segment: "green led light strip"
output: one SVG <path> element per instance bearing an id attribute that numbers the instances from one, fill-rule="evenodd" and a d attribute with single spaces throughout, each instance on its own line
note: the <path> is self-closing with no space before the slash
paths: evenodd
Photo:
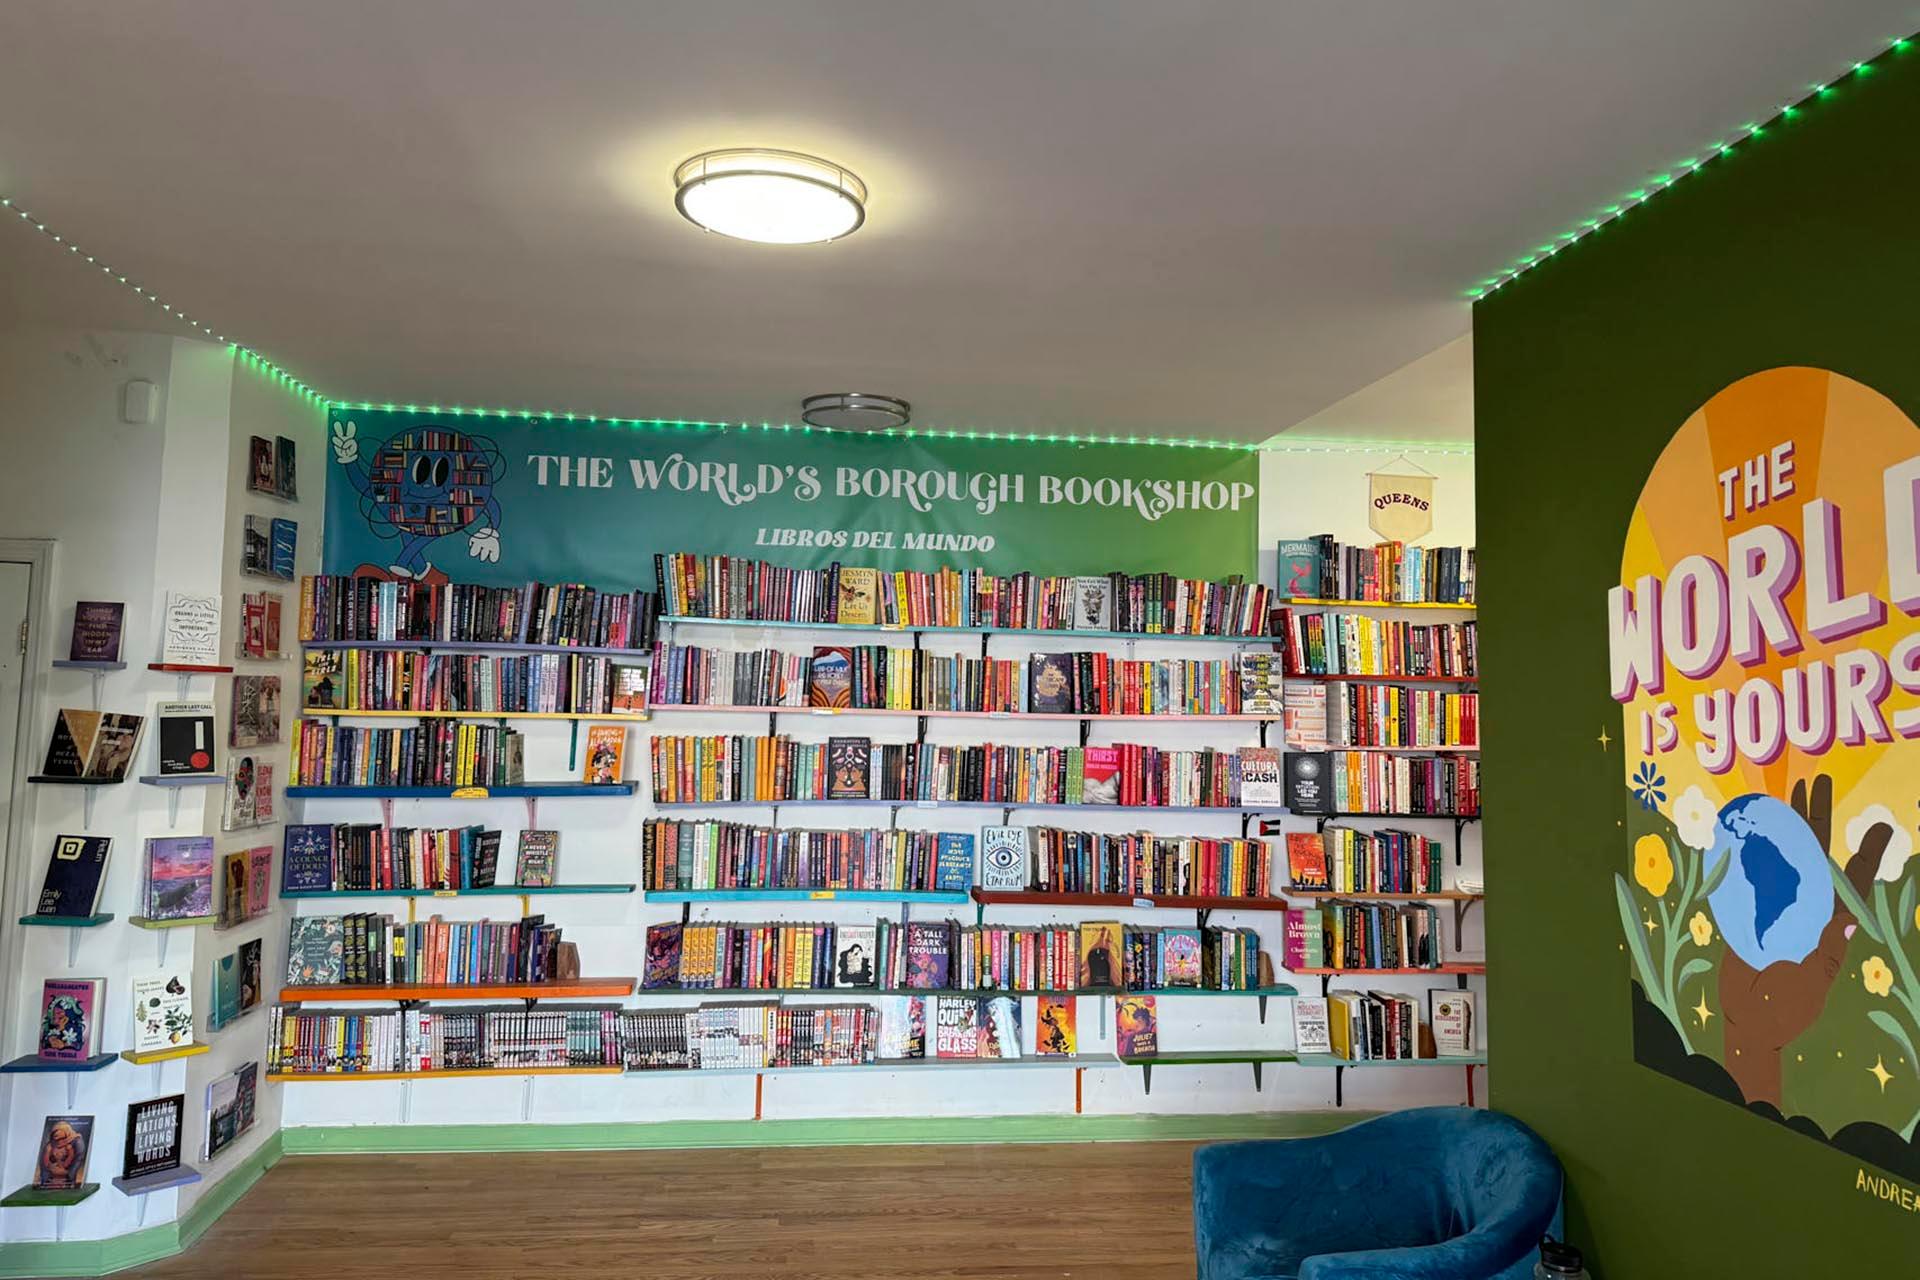
<path id="1" fill-rule="evenodd" d="M 28 210 L 18 207 L 10 197 L 0 197 L 0 208 L 14 212 L 27 225 L 90 266 L 97 266 L 101 272 L 151 305 L 158 306 L 163 313 L 216 340 L 224 342 L 251 367 L 274 378 L 290 391 L 317 404 L 325 404 L 326 398 L 298 378 L 250 348 L 228 339 L 211 325 L 195 319 L 162 299 L 155 292 L 129 280 L 127 276 L 93 255 L 84 253 L 81 247 L 51 229 Z"/>
<path id="2" fill-rule="evenodd" d="M 1694 155 L 1678 161 L 1667 171 L 1656 173 L 1642 186 L 1623 194 L 1618 200 L 1603 207 L 1569 231 L 1565 231 L 1462 292 L 1464 297 L 1475 301 L 1489 296 L 1555 255 L 1645 203 L 1660 192 L 1713 161 L 1733 156 L 1737 148 L 1764 137 L 1770 128 L 1794 122 L 1806 106 L 1833 95 L 1843 80 L 1871 75 L 1879 61 L 1906 53 L 1914 45 L 1911 36 L 1892 39 L 1884 51 L 1865 61 L 1855 62 L 1848 71 L 1834 81 L 1814 83 L 1807 95 L 1784 106 L 1763 121 L 1742 123 L 1729 137 L 1709 142 Z"/>

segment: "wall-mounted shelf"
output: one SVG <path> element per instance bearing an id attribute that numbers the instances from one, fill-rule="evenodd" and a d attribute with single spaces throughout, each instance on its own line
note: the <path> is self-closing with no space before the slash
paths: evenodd
<path id="1" fill-rule="evenodd" d="M 148 663 L 149 671 L 188 675 L 201 674 L 217 675 L 222 674 L 231 674 L 234 670 L 233 666 L 223 665 L 163 663 Z"/>
<path id="2" fill-rule="evenodd" d="M 404 1002 L 440 999 L 453 1000 L 532 1000 L 574 998 L 625 997 L 633 992 L 637 980 L 632 977 L 592 977 L 541 982 L 352 984 L 289 986 L 281 988 L 279 998 L 282 1004 L 337 1002 Z"/>
<path id="3" fill-rule="evenodd" d="M 141 775 L 138 780 L 142 784 L 156 787 L 177 788 L 201 786 L 219 786 L 224 784 L 226 780 L 221 774 L 177 774 Z"/>
<path id="4" fill-rule="evenodd" d="M 649 720 L 647 715 L 630 713 L 542 712 L 491 710 L 386 710 L 316 708 L 304 707 L 298 709 L 299 716 L 334 718 L 399 718 L 422 719 L 513 720 L 557 720 L 641 723 Z"/>
<path id="5" fill-rule="evenodd" d="M 119 1060 L 118 1055 L 113 1053 L 100 1053 L 84 1059 L 64 1060 L 44 1060 L 35 1055 L 25 1055 L 0 1065 L 0 1072 L 41 1074 L 62 1073 L 88 1073 L 100 1070 Z"/>
<path id="6" fill-rule="evenodd" d="M 602 884 L 566 884 L 547 886 L 525 886 L 501 885 L 455 889 L 338 889 L 281 891 L 280 897 L 284 899 L 319 898 L 392 898 L 489 896 L 625 894 L 636 892 L 636 885 L 630 884 L 606 883 Z"/>
<path id="7" fill-rule="evenodd" d="M 115 1177 L 111 1180 L 115 1187 L 127 1196 L 137 1196 L 197 1183 L 202 1180 L 202 1173 L 188 1164 L 177 1167 L 131 1178 Z"/>
<path id="8" fill-rule="evenodd" d="M 1394 976 L 1469 975 L 1486 974 L 1485 962 L 1449 962 L 1430 967 L 1384 968 L 1354 968 L 1304 967 L 1288 970 L 1297 975 L 1332 977 L 1347 976 Z"/>
<path id="9" fill-rule="evenodd" d="M 1293 598 L 1274 601 L 1277 607 L 1318 607 L 1400 609 L 1432 609 L 1458 611 L 1477 611 L 1477 604 L 1469 602 L 1402 602 L 1379 600 L 1361 600 L 1314 598 Z"/>
<path id="10" fill-rule="evenodd" d="M 959 904 L 969 901 L 966 891 L 879 890 L 784 888 L 760 889 L 648 890 L 645 894 L 646 901 L 691 903 L 696 902 L 803 901 L 917 902 Z"/>
<path id="11" fill-rule="evenodd" d="M 622 658 L 634 661 L 649 661 L 653 650 L 572 645 L 428 640 L 393 640 L 371 641 L 343 640 L 303 640 L 300 647 L 304 650 L 344 650 L 348 649 L 459 654 L 492 654 L 511 655 L 552 654 L 571 656 Z"/>
<path id="12" fill-rule="evenodd" d="M 60 1189 L 45 1189 L 29 1186 L 18 1189 L 0 1200 L 0 1207 L 50 1207 L 63 1208 L 79 1203 L 94 1194 L 100 1188 L 98 1183 L 85 1183 L 76 1188 Z"/>
<path id="13" fill-rule="evenodd" d="M 889 799 L 874 798 L 842 799 L 807 798 L 803 799 L 749 799 L 664 802 L 656 801 L 654 807 L 663 811 L 711 808 L 722 805 L 785 806 L 860 806 L 905 809 L 977 809 L 1013 811 L 1030 810 L 1092 810 L 1108 812 L 1201 813 L 1235 817 L 1250 815 L 1290 816 L 1281 805 L 1237 806 L 1122 805 L 1073 802 Z"/>
<path id="14" fill-rule="evenodd" d="M 24 926 L 80 928 L 94 927 L 111 921 L 116 918 L 115 913 L 101 913 L 87 916 L 73 916 L 42 914 L 26 915 L 18 918 L 18 923 Z"/>
<path id="15" fill-rule="evenodd" d="M 645 997 L 722 998 L 731 1000 L 783 996 L 850 998 L 888 996 L 978 998 L 1010 997 L 1019 998 L 1042 996 L 1088 998 L 1140 995 L 1159 997 L 1185 997 L 1190 996 L 1259 998 L 1298 995 L 1295 986 L 1279 984 L 1251 989 L 1167 988 L 1132 991 L 1105 989 L 1083 989 L 937 988 L 854 986 L 807 988 L 713 987 L 709 988 L 641 987 L 635 994 Z"/>
<path id="16" fill-rule="evenodd" d="M 1120 1059 L 1108 1054 L 1081 1054 L 1059 1057 L 1032 1055 L 1009 1059 L 936 1057 L 878 1060 L 872 1063 L 809 1066 L 700 1068 L 674 1067 L 628 1068 L 628 1075 L 693 1078 L 731 1076 L 812 1075 L 830 1073 L 897 1071 L 911 1072 L 980 1069 L 1080 1069 L 1122 1066 Z"/>
<path id="17" fill-rule="evenodd" d="M 570 782 L 552 782 L 454 787 L 420 786 L 289 785 L 284 794 L 291 799 L 436 799 L 573 798 L 632 797 L 639 786 L 636 782 L 593 784 Z"/>
<path id="18" fill-rule="evenodd" d="M 1401 675 L 1370 673 L 1290 673 L 1282 675 L 1285 680 L 1338 683 L 1478 684 L 1478 676 Z"/>
<path id="19" fill-rule="evenodd" d="M 1331 1054 L 1302 1054 L 1298 1060 L 1302 1067 L 1331 1068 L 1335 1071 L 1335 1106 L 1344 1106 L 1344 1072 L 1350 1068 L 1405 1067 L 1459 1067 L 1465 1069 L 1467 1104 L 1470 1108 L 1474 1101 L 1473 1068 L 1487 1066 L 1486 1054 L 1480 1054 L 1444 1057 L 1354 1060 Z"/>
<path id="20" fill-rule="evenodd" d="M 155 918 L 141 915 L 129 916 L 128 922 L 138 928 L 153 931 L 181 928 L 192 928 L 204 925 L 217 923 L 218 916 L 210 914 L 175 918 Z"/>
<path id="21" fill-rule="evenodd" d="M 1296 1056 L 1292 1051 L 1276 1050 L 1228 1050 L 1170 1051 L 1136 1055 L 1118 1055 L 1122 1065 L 1141 1067 L 1144 1092 L 1150 1094 L 1152 1073 L 1155 1066 L 1177 1066 L 1239 1064 L 1251 1065 L 1257 1092 L 1263 1087 L 1263 1068 L 1266 1064 L 1295 1062 Z"/>
<path id="22" fill-rule="evenodd" d="M 172 1046 L 162 1049 L 139 1052 L 124 1049 L 119 1055 L 123 1060 L 136 1065 L 149 1065 L 201 1055 L 211 1051 L 212 1045 L 204 1042 L 195 1042 L 186 1045 Z"/>
<path id="23" fill-rule="evenodd" d="M 101 672 L 125 670 L 128 664 L 123 661 L 76 659 L 53 659 L 50 664 L 54 668 L 81 670 Z"/>
<path id="24" fill-rule="evenodd" d="M 618 1065 L 594 1065 L 590 1066 L 538 1066 L 388 1071 L 317 1072 L 270 1072 L 264 1077 L 268 1082 L 285 1083 L 379 1081 L 431 1079 L 459 1079 L 546 1076 L 621 1075 L 625 1069 Z"/>
<path id="25" fill-rule="evenodd" d="M 971 892 L 972 899 L 980 905 L 1059 905 L 1100 906 L 1145 909 L 1187 909 L 1198 910 L 1285 911 L 1289 904 L 1285 899 L 1273 897 L 1186 895 L 1164 894 L 1138 895 L 1107 893 L 1004 891 L 975 888 Z"/>
<path id="26" fill-rule="evenodd" d="M 1359 901 L 1442 901 L 1471 902 L 1484 900 L 1484 894 L 1455 891 L 1412 892 L 1387 892 L 1367 891 L 1347 892 L 1319 889 L 1286 889 L 1284 892 L 1289 899 Z"/>
<path id="27" fill-rule="evenodd" d="M 1185 642 L 1240 645 L 1272 643 L 1278 638 L 1270 635 L 1209 635 L 979 626 L 947 626 L 904 624 L 857 624 L 830 622 L 771 621 L 662 615 L 659 620 L 662 628 L 679 625 L 744 629 L 785 629 L 856 633 L 882 633 L 892 635 L 961 635 L 979 637 L 998 635 L 1016 636 L 1045 641 L 1084 639 L 1166 642 Z"/>
<path id="28" fill-rule="evenodd" d="M 1054 722 L 1095 721 L 1217 723 L 1273 723 L 1282 720 L 1281 713 L 1169 713 L 1135 714 L 1086 712 L 981 711 L 852 707 L 822 707 L 803 705 L 653 703 L 649 709 L 654 713 L 786 715 L 809 715 L 827 717 L 893 717 Z"/>

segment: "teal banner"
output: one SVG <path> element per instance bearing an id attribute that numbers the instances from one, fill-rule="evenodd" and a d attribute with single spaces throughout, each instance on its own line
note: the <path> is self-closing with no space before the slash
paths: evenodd
<path id="1" fill-rule="evenodd" d="M 339 408 L 330 411 L 324 570 L 500 584 L 562 580 L 612 587 L 652 587 L 656 553 L 738 554 L 802 568 L 841 564 L 924 570 L 942 566 L 1062 574 L 1163 571 L 1205 579 L 1254 574 L 1259 456 L 1238 448 L 873 436 L 779 428 L 635 426 L 518 416 L 430 414 Z"/>

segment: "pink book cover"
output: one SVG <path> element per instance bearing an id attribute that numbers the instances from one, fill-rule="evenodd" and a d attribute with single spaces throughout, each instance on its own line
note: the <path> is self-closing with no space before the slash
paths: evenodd
<path id="1" fill-rule="evenodd" d="M 272 845 L 263 845 L 247 849 L 246 918 L 251 920 L 269 911 L 273 849 Z"/>
<path id="2" fill-rule="evenodd" d="M 1089 747 L 1084 749 L 1084 771 L 1082 803 L 1118 805 L 1120 801 L 1120 751 L 1112 747 Z"/>
<path id="3" fill-rule="evenodd" d="M 93 1056 L 96 1037 L 96 1013 L 102 1001 L 103 979 L 49 979 L 43 983 L 42 1024 L 37 1054 L 41 1060 L 60 1061 L 81 1061 Z"/>

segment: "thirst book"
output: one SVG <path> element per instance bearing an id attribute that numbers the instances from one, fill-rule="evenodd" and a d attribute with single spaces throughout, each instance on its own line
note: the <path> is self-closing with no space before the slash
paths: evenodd
<path id="1" fill-rule="evenodd" d="M 56 835 L 36 909 L 36 915 L 86 917 L 95 914 L 111 845 L 110 837 Z"/>

